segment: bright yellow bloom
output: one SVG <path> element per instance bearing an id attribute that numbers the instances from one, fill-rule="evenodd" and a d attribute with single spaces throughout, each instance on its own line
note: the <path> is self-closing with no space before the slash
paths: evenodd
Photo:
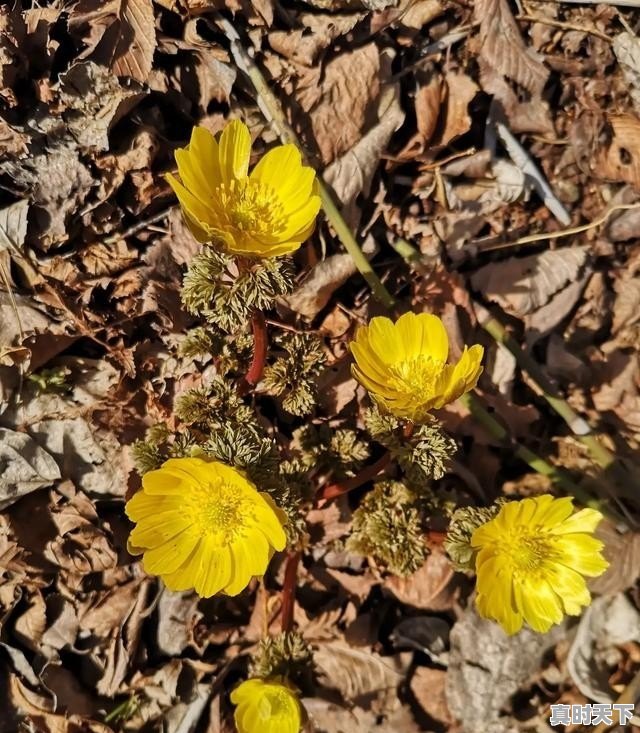
<path id="1" fill-rule="evenodd" d="M 394 323 L 386 317 L 374 317 L 366 327 L 361 327 L 350 345 L 356 364 L 352 366 L 352 374 L 369 392 L 379 406 L 396 417 L 422 423 L 431 410 L 440 408 L 456 399 L 475 386 L 482 370 L 483 347 L 479 345 L 466 348 L 456 365 L 447 364 L 449 346 L 447 333 L 440 319 L 435 315 L 406 313 Z"/>
<path id="2" fill-rule="evenodd" d="M 238 470 L 216 461 L 207 461 L 200 458 L 178 458 L 166 461 L 160 469 L 146 473 L 142 480 L 143 487 L 126 505 L 127 516 L 136 524 L 129 537 L 130 551 L 134 554 L 143 553 L 143 567 L 147 573 L 161 576 L 169 590 L 179 591 L 193 588 L 202 597 L 209 597 L 219 592 L 237 596 L 254 576 L 263 576 L 274 550 L 282 551 L 286 543 L 284 530 L 285 514 L 279 510 L 268 495 L 261 492 Z"/>
<path id="3" fill-rule="evenodd" d="M 194 236 L 201 242 L 214 242 L 229 253 L 251 257 L 272 257 L 293 252 L 312 234 L 321 202 L 315 191 L 315 174 L 312 168 L 303 166 L 299 150 L 292 144 L 278 146 L 267 152 L 249 175 L 248 171 L 251 151 L 251 137 L 247 126 L 237 119 L 227 124 L 217 141 L 207 129 L 198 126 L 193 129 L 189 145 L 175 153 L 180 181 L 170 174 L 166 177 L 178 198 L 186 220 Z"/>
<path id="4" fill-rule="evenodd" d="M 284 679 L 264 680 L 255 678 L 247 680 L 239 685 L 231 694 L 231 702 L 237 706 L 234 717 L 237 729 L 241 733 L 299 733 L 302 722 L 302 708 L 295 691 Z"/>
<path id="5" fill-rule="evenodd" d="M 534 631 L 545 632 L 562 620 L 564 614 L 579 615 L 582 607 L 590 605 L 591 597 L 583 576 L 599 576 L 609 565 L 601 554 L 603 543 L 591 535 L 603 517 L 597 510 L 587 508 L 573 514 L 573 498 L 556 499 L 549 494 L 505 504 L 495 518 L 477 528 L 471 538 L 471 545 L 478 553 L 476 558 L 477 588 L 476 606 L 481 616 L 497 621 L 509 635 L 518 632 L 525 621 Z"/>

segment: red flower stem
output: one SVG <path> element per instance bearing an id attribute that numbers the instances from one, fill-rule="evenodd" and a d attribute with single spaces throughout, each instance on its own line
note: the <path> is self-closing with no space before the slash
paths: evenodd
<path id="1" fill-rule="evenodd" d="M 331 500 L 354 489 L 359 487 L 368 481 L 374 478 L 385 469 L 391 460 L 391 456 L 389 452 L 385 452 L 376 462 L 365 467 L 355 476 L 340 483 L 336 483 L 330 484 L 321 489 L 319 498 L 322 500 Z M 413 422 L 407 422 L 404 426 L 402 432 L 404 438 L 407 439 L 411 437 L 414 431 L 415 426 Z"/>
<path id="2" fill-rule="evenodd" d="M 293 627 L 294 607 L 298 565 L 302 554 L 298 551 L 288 553 L 286 563 L 283 588 L 281 598 L 281 629 L 284 634 L 292 631 Z"/>
<path id="3" fill-rule="evenodd" d="M 331 500 L 354 489 L 359 487 L 376 476 L 385 469 L 391 459 L 390 453 L 386 452 L 375 462 L 365 467 L 355 476 L 340 483 L 335 483 L 327 485 L 321 490 L 320 499 L 325 500 Z"/>
<path id="4" fill-rule="evenodd" d="M 252 361 L 248 370 L 239 387 L 240 394 L 245 394 L 261 380 L 264 370 L 266 361 L 268 344 L 266 321 L 264 315 L 261 311 L 257 310 L 252 313 L 251 321 L 254 341 Z"/>

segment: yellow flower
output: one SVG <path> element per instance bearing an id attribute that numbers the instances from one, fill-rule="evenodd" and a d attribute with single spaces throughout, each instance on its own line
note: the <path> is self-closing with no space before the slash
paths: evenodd
<path id="1" fill-rule="evenodd" d="M 302 724 L 302 707 L 299 701 L 295 690 L 283 679 L 264 680 L 255 678 L 241 683 L 231 694 L 231 702 L 237 706 L 234 717 L 237 729 L 241 733 L 298 733 Z"/>
<path id="2" fill-rule="evenodd" d="M 449 344 L 447 334 L 441 320 L 434 315 L 406 313 L 394 323 L 386 317 L 374 317 L 367 326 L 359 329 L 354 340 L 350 345 L 356 364 L 352 366 L 352 374 L 369 392 L 380 408 L 399 418 L 421 423 L 425 420 L 430 410 L 440 408 L 456 399 L 475 386 L 482 370 L 483 347 L 479 345 L 466 348 L 457 364 L 447 364 Z"/>
<path id="3" fill-rule="evenodd" d="M 218 142 L 206 128 L 197 127 L 193 129 L 189 145 L 175 153 L 180 181 L 170 174 L 166 177 L 178 198 L 186 220 L 194 236 L 201 242 L 214 242 L 230 253 L 250 257 L 272 257 L 293 252 L 312 234 L 321 202 L 315 191 L 315 172 L 302 164 L 300 152 L 293 144 L 281 145 L 267 152 L 249 175 L 248 171 L 251 149 L 251 137 L 247 126 L 236 119 L 226 125 Z"/>
<path id="4" fill-rule="evenodd" d="M 472 535 L 471 544 L 476 551 L 477 592 L 476 605 L 481 616 L 497 621 L 509 635 L 518 632 L 525 621 L 534 631 L 545 632 L 562 620 L 564 614 L 579 615 L 582 607 L 590 605 L 591 597 L 583 576 L 599 576 L 609 565 L 600 553 L 604 543 L 591 536 L 602 517 L 599 511 L 587 508 L 573 514 L 573 497 L 557 499 L 548 494 L 505 504 L 495 518 L 477 528 Z"/>
<path id="5" fill-rule="evenodd" d="M 239 471 L 222 463 L 195 458 L 179 458 L 166 461 L 160 469 L 146 473 L 142 481 L 143 487 L 126 505 L 127 516 L 136 524 L 129 537 L 130 551 L 134 554 L 143 553 L 143 567 L 147 573 L 161 576 L 168 588 L 176 591 L 194 588 L 201 597 L 209 597 L 221 591 L 229 595 L 236 595 L 247 586 L 252 577 L 264 575 L 274 550 L 283 551 L 286 541 L 283 525 L 286 517 L 266 494 L 262 493 Z"/>

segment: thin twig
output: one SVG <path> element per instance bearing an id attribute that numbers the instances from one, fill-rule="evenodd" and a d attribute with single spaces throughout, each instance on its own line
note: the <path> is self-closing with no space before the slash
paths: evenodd
<path id="1" fill-rule="evenodd" d="M 167 217 L 175 206 L 173 205 L 145 219 L 139 221 L 122 232 L 117 232 L 103 239 L 101 243 L 109 245 L 128 238 L 151 225 Z"/>
<path id="2" fill-rule="evenodd" d="M 559 238 L 570 236 L 584 232 L 597 227 L 607 222 L 611 215 L 617 211 L 635 209 L 640 208 L 640 203 L 633 204 L 620 204 L 613 206 L 605 211 L 600 217 L 590 223 L 561 230 L 526 236 L 510 242 L 487 246 L 483 245 L 481 239 L 470 243 L 479 247 L 484 252 L 494 251 Z"/>
<path id="3" fill-rule="evenodd" d="M 595 36 L 609 43 L 612 43 L 613 39 L 609 36 L 594 28 L 591 28 L 560 21 L 553 19 L 539 16 L 523 14 L 520 14 L 514 17 L 519 20 L 539 23 L 566 30 L 569 30 L 581 32 Z"/>

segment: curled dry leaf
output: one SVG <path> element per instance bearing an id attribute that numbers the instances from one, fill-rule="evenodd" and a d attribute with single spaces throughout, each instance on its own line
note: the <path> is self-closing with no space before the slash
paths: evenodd
<path id="1" fill-rule="evenodd" d="M 610 115 L 608 121 L 612 135 L 610 143 L 598 151 L 595 157 L 593 165 L 595 173 L 602 178 L 615 181 L 630 183 L 635 189 L 640 190 L 640 119 L 632 114 Z"/>
<path id="2" fill-rule="evenodd" d="M 540 95 L 549 75 L 549 71 L 535 52 L 525 45 L 507 0 L 480 0 L 474 5 L 475 17 L 480 23 L 481 58 L 495 69 L 495 71 L 520 85 L 536 96 Z"/>
<path id="3" fill-rule="evenodd" d="M 417 667 L 410 681 L 410 689 L 423 711 L 433 719 L 442 725 L 451 725 L 454 721 L 448 707 L 445 691 L 446 679 L 446 670 L 423 667 Z"/>
<path id="4" fill-rule="evenodd" d="M 611 598 L 604 597 L 595 599 L 582 615 L 567 660 L 568 672 L 582 694 L 591 700 L 601 703 L 612 703 L 618 696 L 609 684 L 610 670 L 620 658 L 621 653 L 617 647 L 629 642 L 640 642 L 640 615 L 637 608 L 621 593 Z"/>

